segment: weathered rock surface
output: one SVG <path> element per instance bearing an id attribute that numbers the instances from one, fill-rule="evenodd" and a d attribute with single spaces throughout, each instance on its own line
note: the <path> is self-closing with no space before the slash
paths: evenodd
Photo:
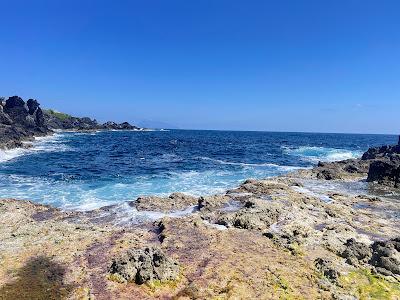
<path id="1" fill-rule="evenodd" d="M 184 209 L 197 204 L 198 203 L 198 199 L 192 196 L 182 193 L 173 193 L 168 197 L 146 196 L 136 198 L 138 199 L 130 204 L 140 211 L 153 211 L 170 212 Z"/>
<path id="2" fill-rule="evenodd" d="M 395 274 L 400 275 L 400 237 L 391 240 L 385 241 L 378 241 L 373 243 L 371 247 L 372 251 L 372 257 L 370 261 L 371 265 L 375 266 L 376 270 L 381 273 L 385 275 L 391 275 Z"/>
<path id="3" fill-rule="evenodd" d="M 179 266 L 177 262 L 167 257 L 161 249 L 154 247 L 148 247 L 143 249 L 132 249 L 127 251 L 121 256 L 114 259 L 109 269 L 110 274 L 114 275 L 114 279 L 124 282 L 134 282 L 138 284 L 142 284 L 151 281 L 157 280 L 162 282 L 177 279 L 179 272 Z"/>
<path id="4" fill-rule="evenodd" d="M 315 262 L 315 266 L 317 270 L 321 272 L 327 279 L 335 283 L 338 283 L 340 275 L 341 275 L 339 271 L 335 268 L 331 260 L 323 258 L 318 258 L 313 262 Z"/>
<path id="5" fill-rule="evenodd" d="M 236 212 L 228 213 L 222 215 L 218 219 L 216 223 L 222 225 L 244 229 L 252 229 L 257 230 L 264 231 L 270 227 L 274 223 L 278 220 L 278 218 L 282 213 L 282 208 L 274 203 L 269 203 L 259 199 L 250 199 L 245 203 L 244 208 Z"/>
<path id="6" fill-rule="evenodd" d="M 344 252 L 342 253 L 342 257 L 346 258 L 346 262 L 352 265 L 358 266 L 359 261 L 360 262 L 364 262 L 365 263 L 371 258 L 372 254 L 372 252 L 369 246 L 363 243 L 359 242 L 358 242 L 353 238 L 350 239 L 345 243 L 346 248 Z"/>
<path id="7" fill-rule="evenodd" d="M 354 239 L 350 239 L 345 243 L 346 248 L 342 255 L 343 257 L 347 259 L 346 262 L 357 267 L 360 264 L 369 264 L 375 267 L 376 271 L 385 275 L 389 275 L 400 274 L 400 238 L 394 238 L 394 239 L 383 241 L 377 241 L 369 245 L 359 242 Z"/>

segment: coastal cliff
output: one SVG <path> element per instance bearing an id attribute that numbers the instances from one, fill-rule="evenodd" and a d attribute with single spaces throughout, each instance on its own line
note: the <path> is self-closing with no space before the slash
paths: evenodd
<path id="1" fill-rule="evenodd" d="M 38 101 L 31 98 L 25 102 L 23 99 L 17 96 L 13 96 L 5 100 L 4 98 L 0 99 L 0 148 L 7 149 L 25 146 L 22 142 L 32 140 L 37 136 L 44 136 L 52 133 L 56 130 L 71 130 L 78 131 L 101 130 L 142 130 L 140 128 L 125 122 L 119 124 L 111 121 L 101 124 L 96 121 L 86 117 L 81 118 L 72 116 L 49 109 L 49 110 L 42 109 Z"/>
<path id="2" fill-rule="evenodd" d="M 314 168 L 263 180 L 248 179 L 238 187 L 221 194 L 196 198 L 177 192 L 167 197 L 141 197 L 133 201 L 85 212 L 64 211 L 48 206 L 10 199 L 0 200 L 0 238 L 1 242 L 0 289 L 1 299 L 32 299 L 32 294 L 38 299 L 331 299 L 400 299 L 400 229 L 398 225 L 400 210 L 397 198 L 386 197 L 388 191 L 397 191 L 391 176 L 371 184 L 363 191 L 348 189 L 349 185 L 362 183 L 374 173 L 373 163 L 397 155 L 396 145 L 368 150 L 363 158 L 331 163 L 321 163 Z M 148 216 L 133 223 L 134 215 Z"/>

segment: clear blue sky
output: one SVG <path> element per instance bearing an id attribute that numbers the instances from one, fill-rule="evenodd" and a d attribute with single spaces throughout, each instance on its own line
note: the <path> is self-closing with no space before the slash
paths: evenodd
<path id="1" fill-rule="evenodd" d="M 252 1 L 218 0 L 70 1 L 37 1 L 0 0 L 0 95 L 7 96 L 16 94 L 26 98 L 36 98 L 45 106 L 80 116 L 87 115 L 103 121 L 108 120 L 139 122 L 144 119 L 163 122 L 183 128 L 338 132 L 399 133 L 400 126 L 400 1 L 339 0 L 335 1 Z"/>

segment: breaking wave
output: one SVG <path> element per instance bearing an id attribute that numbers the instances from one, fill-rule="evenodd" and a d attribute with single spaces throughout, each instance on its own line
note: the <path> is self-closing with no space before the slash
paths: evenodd
<path id="1" fill-rule="evenodd" d="M 302 159 L 314 162 L 323 161 L 329 162 L 350 159 L 359 158 L 363 152 L 358 150 L 353 150 L 331 148 L 311 146 L 303 146 L 296 148 L 291 148 L 283 147 L 285 153 L 291 155 L 300 157 Z"/>

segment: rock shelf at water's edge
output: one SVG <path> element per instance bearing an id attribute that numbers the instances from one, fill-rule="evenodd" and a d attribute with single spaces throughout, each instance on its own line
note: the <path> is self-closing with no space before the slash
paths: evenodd
<path id="1" fill-rule="evenodd" d="M 362 159 L 320 164 L 312 169 L 295 172 L 288 175 L 262 180 L 247 180 L 240 186 L 223 194 L 197 198 L 178 193 L 173 194 L 169 197 L 143 197 L 124 206 L 124 211 L 117 205 L 86 212 L 66 211 L 26 201 L 0 200 L 1 225 L 0 230 L 0 291 L 1 299 L 31 299 L 33 294 L 36 298 L 78 299 L 209 299 L 349 299 L 366 298 L 395 299 L 400 297 L 400 231 L 399 224 L 400 210 L 396 172 L 399 168 L 397 146 L 392 146 L 368 150 Z M 364 194 L 340 188 L 341 184 L 369 180 Z M 381 161 L 385 163 L 380 173 L 375 173 L 374 164 Z M 147 214 L 147 218 L 135 219 L 135 214 Z M 325 187 L 335 182 L 335 189 Z"/>

